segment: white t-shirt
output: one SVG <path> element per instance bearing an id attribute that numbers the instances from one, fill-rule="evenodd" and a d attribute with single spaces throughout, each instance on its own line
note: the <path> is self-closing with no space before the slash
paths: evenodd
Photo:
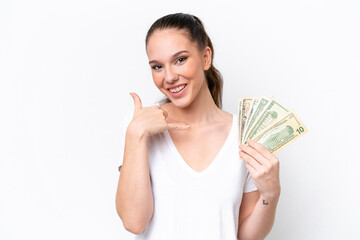
<path id="1" fill-rule="evenodd" d="M 203 171 L 197 172 L 190 167 L 182 158 L 175 146 L 167 130 L 152 136 L 148 138 L 148 156 L 152 188 L 154 199 L 154 214 L 146 228 L 141 234 L 137 234 L 134 240 L 237 240 L 239 210 L 243 193 L 257 190 L 252 178 L 245 165 L 244 161 L 239 158 L 238 139 L 238 116 L 233 114 L 233 123 L 229 134 L 224 144 L 211 164 Z M 121 159 L 119 165 L 123 164 Z"/>

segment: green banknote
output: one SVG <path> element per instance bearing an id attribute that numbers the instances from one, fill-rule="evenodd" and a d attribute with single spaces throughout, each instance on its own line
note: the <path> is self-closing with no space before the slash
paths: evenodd
<path id="1" fill-rule="evenodd" d="M 289 144 L 294 141 L 301 136 L 308 132 L 307 128 L 305 126 L 298 117 L 295 112 L 291 111 L 284 117 L 273 125 L 269 127 L 256 136 L 255 136 L 253 140 L 263 145 L 267 149 L 271 152 L 275 154 Z"/>
<path id="2" fill-rule="evenodd" d="M 276 153 L 308 131 L 295 112 L 289 110 L 273 98 L 259 97 L 248 97 L 246 98 L 239 98 L 238 102 L 239 130 L 238 140 L 240 144 L 247 144 L 247 139 L 252 139 L 260 143 L 270 151 Z"/>
<path id="3" fill-rule="evenodd" d="M 244 129 L 244 133 L 242 135 L 242 142 L 243 144 L 246 140 L 246 136 L 247 136 L 249 131 L 247 130 L 250 129 L 252 127 L 255 122 L 255 121 L 263 110 L 266 105 L 268 104 L 269 100 L 268 98 L 264 97 L 256 97 L 254 98 L 250 108 L 249 115 L 248 119 Z"/>
<path id="4" fill-rule="evenodd" d="M 290 111 L 286 108 L 276 100 L 275 99 L 271 99 L 264 108 L 259 115 L 254 121 L 254 123 L 250 130 L 248 128 L 248 133 L 246 137 L 246 139 L 252 139 L 256 134 L 261 133 L 264 129 L 278 121 L 278 120 L 283 118 L 283 117 Z M 246 143 L 246 140 L 243 142 Z"/>
<path id="5" fill-rule="evenodd" d="M 250 107 L 252 102 L 252 98 L 241 98 L 240 97 L 238 106 L 239 116 L 239 143 L 242 143 L 243 135 L 246 123 L 249 115 Z"/>

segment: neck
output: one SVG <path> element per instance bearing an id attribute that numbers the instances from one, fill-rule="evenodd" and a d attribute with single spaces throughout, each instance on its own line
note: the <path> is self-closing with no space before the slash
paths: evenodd
<path id="1" fill-rule="evenodd" d="M 210 92 L 206 84 L 204 83 L 201 88 L 195 99 L 193 100 L 191 104 L 184 108 L 174 107 L 171 103 L 172 107 L 173 118 L 177 121 L 185 122 L 193 126 L 210 123 L 218 120 L 221 110 L 218 108 L 214 102 Z"/>

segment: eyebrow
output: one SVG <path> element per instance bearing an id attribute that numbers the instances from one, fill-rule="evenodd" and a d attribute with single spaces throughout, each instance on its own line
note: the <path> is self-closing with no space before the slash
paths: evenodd
<path id="1" fill-rule="evenodd" d="M 171 58 L 172 59 L 176 58 L 177 56 L 185 52 L 189 53 L 189 51 L 185 50 L 181 50 L 183 51 L 180 51 L 174 54 Z M 149 60 L 149 64 L 159 62 L 156 60 L 151 60 L 150 62 Z"/>

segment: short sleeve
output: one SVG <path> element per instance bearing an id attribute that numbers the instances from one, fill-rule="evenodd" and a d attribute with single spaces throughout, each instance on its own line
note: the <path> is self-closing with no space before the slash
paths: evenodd
<path id="1" fill-rule="evenodd" d="M 255 191 L 257 190 L 257 188 L 255 184 L 249 171 L 245 171 L 247 172 L 247 175 L 244 186 L 244 190 L 243 192 L 245 193 Z"/>
<path id="2" fill-rule="evenodd" d="M 123 117 L 120 123 L 119 142 L 119 157 L 118 166 L 117 166 L 119 173 L 120 171 L 122 166 L 124 154 L 125 143 L 126 131 L 129 124 L 130 123 L 132 118 L 132 114 L 129 112 L 123 116 Z"/>

